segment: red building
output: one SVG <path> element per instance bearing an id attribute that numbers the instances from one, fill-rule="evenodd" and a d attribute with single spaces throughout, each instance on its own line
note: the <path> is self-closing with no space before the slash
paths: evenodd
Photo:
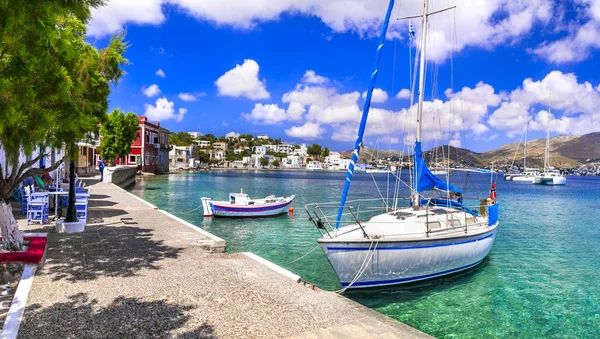
<path id="1" fill-rule="evenodd" d="M 131 165 L 137 165 L 140 170 L 144 172 L 161 173 L 169 172 L 169 141 L 170 131 L 160 126 L 159 121 L 156 124 L 150 123 L 146 117 L 140 115 L 139 122 L 138 138 L 132 144 L 131 151 L 122 164 Z"/>

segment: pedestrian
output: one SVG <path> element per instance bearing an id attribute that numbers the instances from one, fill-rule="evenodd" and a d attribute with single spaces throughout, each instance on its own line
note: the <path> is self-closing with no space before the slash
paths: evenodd
<path id="1" fill-rule="evenodd" d="M 98 163 L 98 167 L 100 172 L 100 180 L 102 183 L 103 179 L 103 171 L 105 167 L 105 164 L 104 159 L 100 159 Z"/>

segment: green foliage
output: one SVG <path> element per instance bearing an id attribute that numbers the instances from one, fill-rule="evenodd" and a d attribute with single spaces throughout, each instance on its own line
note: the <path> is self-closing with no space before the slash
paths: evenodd
<path id="1" fill-rule="evenodd" d="M 251 134 L 240 134 L 239 139 L 246 139 L 244 140 L 249 141 L 253 140 L 253 135 Z"/>
<path id="2" fill-rule="evenodd" d="M 208 154 L 204 152 L 200 151 L 198 154 L 198 160 L 202 163 L 206 163 L 207 165 L 210 161 L 210 158 Z"/>
<path id="3" fill-rule="evenodd" d="M 287 157 L 288 155 L 287 153 L 281 152 L 277 152 L 269 151 L 265 153 L 268 155 L 272 155 L 276 157 L 283 158 Z"/>
<path id="4" fill-rule="evenodd" d="M 269 160 L 263 157 L 261 158 L 260 159 L 260 163 L 262 167 L 267 167 L 269 164 Z"/>
<path id="5" fill-rule="evenodd" d="M 131 112 L 126 114 L 116 108 L 108 117 L 106 121 L 102 126 L 101 130 L 102 138 L 100 146 L 100 153 L 103 158 L 112 163 L 115 158 L 118 158 L 124 157 L 131 152 L 131 143 L 138 137 L 139 121 L 137 115 Z"/>
<path id="6" fill-rule="evenodd" d="M 313 144 L 307 148 L 307 153 L 315 157 L 319 157 L 321 155 L 322 151 L 321 146 L 318 144 Z"/>
<path id="7" fill-rule="evenodd" d="M 272 164 L 273 164 L 274 167 L 278 168 L 280 166 L 280 162 L 278 160 L 274 160 Z"/>
<path id="8" fill-rule="evenodd" d="M 322 156 L 325 157 L 329 156 L 330 152 L 329 148 L 328 147 L 324 147 L 326 148 L 322 151 Z"/>
<path id="9" fill-rule="evenodd" d="M 307 163 L 313 161 L 313 159 L 311 158 L 307 158 L 306 161 Z"/>
<path id="10" fill-rule="evenodd" d="M 201 137 L 200 135 L 199 140 L 206 140 L 211 142 L 212 143 L 216 142 L 217 140 L 217 138 L 212 134 L 207 134 L 202 136 Z"/>
<path id="11" fill-rule="evenodd" d="M 106 117 L 111 84 L 116 83 L 123 73 L 122 66 L 128 63 L 123 55 L 127 47 L 121 35 L 113 38 L 105 49 L 99 50 L 85 41 L 86 26 L 90 13 L 90 6 L 95 7 L 104 4 L 97 0 L 48 0 L 42 1 L 13 0 L 0 2 L 0 122 L 0 142 L 6 152 L 9 163 L 17 173 L 8 186 L 16 186 L 26 175 L 39 174 L 39 170 L 28 168 L 40 158 L 38 157 L 22 164 L 17 163 L 20 150 L 28 154 L 42 146 L 61 148 L 65 143 L 71 156 L 76 157 L 75 142 L 86 137 L 89 132 L 98 132 L 98 126 Z M 2 187 L 0 195 L 5 196 L 9 187 Z"/>
<path id="12" fill-rule="evenodd" d="M 191 135 L 189 133 L 185 132 L 181 132 L 175 133 L 171 133 L 170 135 L 170 139 L 169 143 L 172 145 L 181 146 L 189 146 L 193 143 L 193 139 Z"/>

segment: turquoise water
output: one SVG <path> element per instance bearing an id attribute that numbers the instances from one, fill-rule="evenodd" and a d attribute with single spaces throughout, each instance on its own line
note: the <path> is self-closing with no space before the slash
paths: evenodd
<path id="1" fill-rule="evenodd" d="M 349 291 L 346 295 L 364 305 L 437 337 L 456 338 L 492 338 L 523 337 L 592 338 L 600 335 L 600 177 L 569 177 L 567 186 L 557 187 L 498 181 L 501 227 L 489 257 L 479 267 L 454 275 L 414 284 L 384 288 Z M 319 233 L 309 221 L 302 207 L 307 203 L 336 201 L 340 198 L 345 172 L 260 171 L 244 172 L 187 173 L 141 179 L 131 191 L 161 208 L 179 216 L 227 240 L 228 252 L 252 251 L 296 273 L 324 289 L 333 290 L 341 288 L 337 279 L 320 248 L 300 260 L 289 264 L 315 247 Z M 253 197 L 263 197 L 270 194 L 283 195 L 297 194 L 294 215 L 259 219 L 203 219 L 199 197 L 206 196 L 220 200 L 226 199 L 229 192 L 237 192 L 241 188 Z M 379 197 L 371 175 L 360 173 L 353 180 L 350 199 Z M 453 179 L 470 192 L 483 197 L 487 192 L 482 178 L 472 177 L 467 180 L 462 173 Z M 378 186 L 385 197 L 387 175 L 377 175 Z"/>

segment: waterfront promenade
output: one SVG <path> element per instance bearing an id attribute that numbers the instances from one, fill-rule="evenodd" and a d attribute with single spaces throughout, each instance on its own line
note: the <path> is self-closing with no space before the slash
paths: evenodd
<path id="1" fill-rule="evenodd" d="M 242 254 L 215 253 L 223 250 L 223 244 L 200 233 L 111 184 L 94 183 L 90 203 L 90 220 L 84 232 L 79 234 L 56 234 L 52 226 L 26 225 L 24 220 L 18 220 L 23 231 L 48 232 L 48 246 L 45 265 L 36 272 L 18 337 L 103 338 L 137 337 L 228 338 L 292 337 L 303 338 L 423 338 L 427 335 L 331 292 L 310 289 Z"/>

